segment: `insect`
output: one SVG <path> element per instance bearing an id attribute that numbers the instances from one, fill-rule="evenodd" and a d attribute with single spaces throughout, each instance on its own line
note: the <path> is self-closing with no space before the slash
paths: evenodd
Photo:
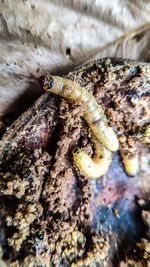
<path id="1" fill-rule="evenodd" d="M 93 95 L 91 94 L 85 89 L 81 87 L 76 83 L 70 80 L 60 77 L 56 76 L 52 76 L 46 75 L 47 76 L 42 76 L 39 80 L 40 83 L 45 90 L 52 92 L 61 96 L 67 99 L 75 101 L 81 101 L 85 107 L 84 116 L 84 118 L 88 124 L 94 134 L 97 138 L 108 150 L 113 151 L 117 151 L 119 148 L 119 144 L 118 139 L 112 128 L 109 127 L 107 123 L 107 119 L 105 115 L 104 114 L 102 107 L 96 101 Z"/>
<path id="2" fill-rule="evenodd" d="M 73 152 L 73 158 L 75 163 L 78 167 L 81 173 L 82 174 L 91 179 L 94 179 L 103 175 L 107 172 L 112 160 L 112 152 L 105 148 L 105 146 L 100 143 L 94 135 L 93 134 L 92 139 L 94 143 L 95 153 L 93 158 L 91 159 L 85 152 L 80 149 L 75 149 Z"/>
<path id="3" fill-rule="evenodd" d="M 84 118 L 93 133 L 97 139 L 96 142 L 94 137 L 95 151 L 95 155 L 93 159 L 92 159 L 83 151 L 79 149 L 73 153 L 73 157 L 75 162 L 81 173 L 90 178 L 96 178 L 106 173 L 111 162 L 111 151 L 115 151 L 119 150 L 119 142 L 117 137 L 115 133 L 112 128 L 108 126 L 107 119 L 105 115 L 101 106 L 96 101 L 96 100 L 92 94 L 75 82 L 62 77 L 56 76 L 45 75 L 40 77 L 39 80 L 40 85 L 46 90 L 53 93 L 57 94 L 69 100 L 77 101 L 81 101 L 85 107 L 84 112 Z M 135 175 L 135 172 L 131 171 L 134 167 L 134 160 L 127 159 L 125 154 L 122 154 L 123 159 L 126 172 L 130 175 Z M 102 159 L 99 157 L 102 156 Z"/>
<path id="4" fill-rule="evenodd" d="M 124 152 L 120 152 L 122 159 L 123 159 L 124 167 L 127 173 L 132 176 L 136 175 L 139 170 L 139 162 L 138 155 L 133 156 L 135 157 L 128 158 L 126 154 Z"/>

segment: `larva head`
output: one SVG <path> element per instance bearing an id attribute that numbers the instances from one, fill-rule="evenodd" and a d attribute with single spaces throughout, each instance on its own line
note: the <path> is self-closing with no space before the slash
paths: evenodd
<path id="1" fill-rule="evenodd" d="M 44 87 L 42 88 L 49 91 L 53 86 L 54 84 L 54 80 L 52 76 L 46 75 L 47 76 L 42 76 L 38 79 L 40 86 Z"/>

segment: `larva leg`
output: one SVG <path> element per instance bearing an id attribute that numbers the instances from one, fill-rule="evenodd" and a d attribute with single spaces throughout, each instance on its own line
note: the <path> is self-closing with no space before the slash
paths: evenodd
<path id="1" fill-rule="evenodd" d="M 111 151 L 107 150 L 104 145 L 103 145 L 93 136 L 92 138 L 94 142 L 95 154 L 93 158 L 90 158 L 83 150 L 79 149 L 75 150 L 73 153 L 73 158 L 76 165 L 80 171 L 80 173 L 89 178 L 94 179 L 95 179 L 103 175 L 107 172 L 112 160 L 111 153 L 112 155 Z"/>
<path id="2" fill-rule="evenodd" d="M 81 101 L 85 107 L 84 119 L 85 119 L 94 134 L 101 143 L 105 145 L 108 150 L 113 151 L 117 151 L 119 148 L 119 143 L 117 138 L 113 130 L 109 126 L 108 128 L 107 120 L 106 116 L 105 116 L 102 108 L 96 101 L 93 95 L 91 94 L 83 88 L 81 87 L 76 83 L 70 80 L 60 77 L 56 76 L 52 76 L 46 75 L 47 76 L 42 76 L 39 80 L 40 83 L 45 90 L 52 92 L 70 100 L 79 101 Z"/>
<path id="3" fill-rule="evenodd" d="M 139 170 L 139 159 L 137 155 L 133 156 L 135 157 L 130 158 L 125 154 L 127 153 L 121 152 L 120 151 L 121 157 L 122 157 L 125 170 L 126 171 L 128 175 L 133 176 L 137 174 Z"/>

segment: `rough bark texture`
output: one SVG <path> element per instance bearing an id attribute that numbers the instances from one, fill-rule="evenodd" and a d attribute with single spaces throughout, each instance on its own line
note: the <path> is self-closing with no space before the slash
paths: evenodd
<path id="1" fill-rule="evenodd" d="M 113 161 L 106 175 L 95 180 L 91 180 L 81 175 L 72 160 L 72 151 L 74 147 L 81 146 L 91 157 L 94 151 L 89 129 L 83 118 L 83 108 L 81 103 L 73 103 L 51 94 L 45 94 L 38 99 L 36 103 L 19 118 L 6 132 L 1 141 L 0 156 L 0 173 L 1 229 L 1 244 L 2 258 L 11 266 L 49 266 L 50 262 L 54 266 L 104 266 L 149 266 L 149 241 L 148 237 L 150 232 L 149 217 L 150 206 L 148 197 L 150 189 L 150 164 L 149 138 L 144 134 L 150 122 L 150 65 L 127 60 L 111 59 L 104 59 L 84 66 L 73 72 L 69 73 L 67 77 L 77 82 L 93 94 L 98 102 L 102 105 L 110 125 L 118 135 L 121 148 L 130 152 L 137 149 L 140 160 L 140 172 L 133 178 L 129 177 L 125 172 L 118 152 L 113 153 Z"/>

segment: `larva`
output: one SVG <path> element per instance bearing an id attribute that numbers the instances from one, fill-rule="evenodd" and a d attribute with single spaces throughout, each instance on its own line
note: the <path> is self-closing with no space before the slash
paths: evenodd
<path id="1" fill-rule="evenodd" d="M 121 156 L 122 157 L 125 170 L 126 171 L 128 175 L 133 176 L 137 174 L 139 170 L 139 159 L 137 155 L 133 156 L 135 157 L 129 158 L 128 158 L 126 154 L 124 152 L 120 152 Z"/>
<path id="2" fill-rule="evenodd" d="M 90 158 L 84 151 L 80 149 L 76 149 L 73 153 L 73 158 L 76 165 L 82 174 L 91 179 L 95 179 L 103 175 L 107 172 L 112 160 L 112 152 L 106 149 L 104 145 L 103 145 L 93 136 L 92 135 L 92 139 L 94 142 L 95 154 L 93 158 Z"/>
<path id="3" fill-rule="evenodd" d="M 55 76 L 45 75 L 47 76 L 42 76 L 39 80 L 41 86 L 46 90 L 52 92 L 61 96 L 67 99 L 77 101 L 81 101 L 85 107 L 84 118 L 88 124 L 94 134 L 97 138 L 108 150 L 113 151 L 117 151 L 119 148 L 119 143 L 117 137 L 112 128 L 109 127 L 107 123 L 107 119 L 105 115 L 104 114 L 102 107 L 96 101 L 93 95 L 91 94 L 85 89 L 80 86 L 76 83 L 70 80 L 61 77 Z"/>
<path id="4" fill-rule="evenodd" d="M 150 124 L 148 124 L 148 126 L 147 124 L 145 128 L 144 131 L 145 129 L 144 133 L 143 140 L 142 139 L 143 143 L 145 143 L 150 144 Z"/>

